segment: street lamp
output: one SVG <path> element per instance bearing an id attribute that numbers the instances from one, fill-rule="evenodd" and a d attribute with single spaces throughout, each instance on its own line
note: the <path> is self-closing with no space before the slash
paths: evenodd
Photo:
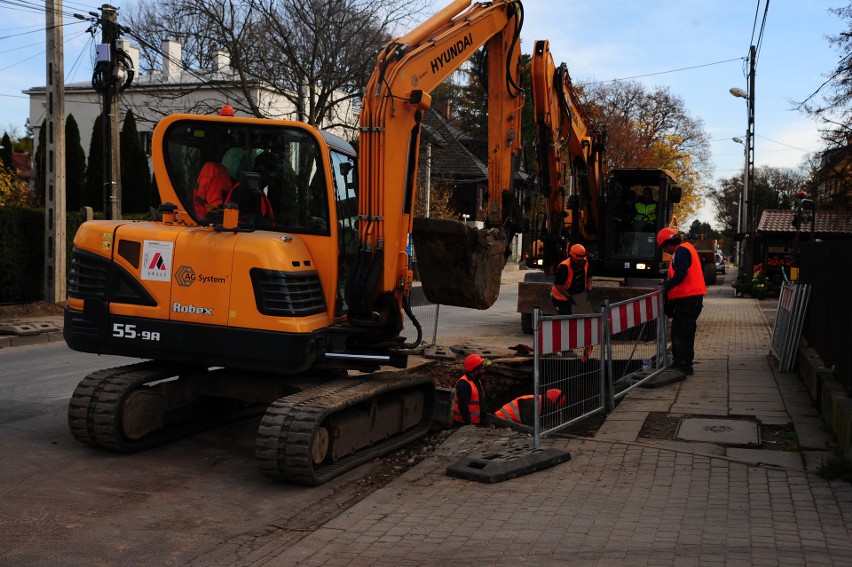
<path id="1" fill-rule="evenodd" d="M 729 89 L 730 94 L 731 94 L 736 97 L 743 98 L 748 98 L 748 93 L 744 90 L 740 88 L 736 87 L 732 87 L 734 88 Z"/>
<path id="2" fill-rule="evenodd" d="M 747 128 L 744 142 L 745 150 L 745 166 L 743 178 L 743 188 L 739 218 L 741 219 L 741 231 L 737 233 L 746 239 L 751 236 L 755 221 L 752 217 L 755 208 L 751 204 L 749 197 L 749 189 L 753 186 L 754 140 L 754 107 L 755 85 L 755 65 L 756 51 L 755 46 L 751 46 L 749 56 L 748 91 L 744 90 L 738 87 L 729 88 L 731 96 L 746 99 L 747 117 Z M 743 279 L 747 275 L 750 279 L 753 269 L 753 259 L 752 250 L 753 242 L 747 241 L 741 245 L 742 260 L 739 269 L 739 278 Z M 742 143 L 740 139 L 736 137 L 735 141 Z"/>

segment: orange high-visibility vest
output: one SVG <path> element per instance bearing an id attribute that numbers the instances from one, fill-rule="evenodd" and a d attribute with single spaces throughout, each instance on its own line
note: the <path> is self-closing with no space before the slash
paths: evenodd
<path id="1" fill-rule="evenodd" d="M 457 381 L 456 386 L 463 380 L 469 383 L 471 390 L 471 395 L 469 405 L 469 411 L 472 424 L 479 424 L 481 421 L 481 416 L 479 390 L 474 382 L 464 375 Z M 464 421 L 459 410 L 458 402 L 457 398 L 454 403 L 454 420 L 460 423 L 464 423 Z"/>
<path id="2" fill-rule="evenodd" d="M 690 252 L 691 258 L 691 262 L 685 278 L 682 282 L 668 291 L 667 294 L 668 299 L 680 299 L 685 297 L 701 295 L 706 295 L 706 287 L 701 262 L 697 252 L 693 245 L 687 242 L 680 245 L 680 247 L 684 247 Z M 668 275 L 670 279 L 674 276 L 675 271 L 673 266 L 674 262 L 669 262 Z"/>
<path id="3" fill-rule="evenodd" d="M 561 263 L 567 265 L 568 273 L 567 280 L 560 285 L 569 287 L 574 277 L 574 271 L 569 257 Z M 555 283 L 551 289 L 551 294 L 553 298 L 559 301 L 568 301 L 570 297 L 566 297 L 558 288 Z M 584 287 L 585 291 L 591 291 L 591 283 L 588 272 L 589 268 L 589 262 L 586 260 L 584 267 Z"/>
<path id="4" fill-rule="evenodd" d="M 517 398 L 504 405 L 502 408 L 495 413 L 496 417 L 509 421 L 513 421 L 517 423 L 522 423 L 520 413 L 519 404 L 520 400 L 531 399 L 535 396 L 531 395 L 525 395 Z M 543 397 L 539 398 L 540 411 L 542 406 Z"/>

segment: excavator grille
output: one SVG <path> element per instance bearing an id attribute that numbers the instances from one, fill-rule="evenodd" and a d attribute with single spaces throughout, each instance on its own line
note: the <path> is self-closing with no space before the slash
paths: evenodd
<path id="1" fill-rule="evenodd" d="M 97 297 L 106 298 L 107 283 L 109 264 L 107 260 L 74 248 L 72 255 L 68 283 L 68 295 L 75 298 Z"/>
<path id="2" fill-rule="evenodd" d="M 320 280 L 317 272 L 308 272 L 292 273 L 254 268 L 251 273 L 257 309 L 261 314 L 282 317 L 302 317 L 324 312 L 326 305 Z"/>
<path id="3" fill-rule="evenodd" d="M 68 283 L 68 296 L 79 299 L 100 299 L 106 301 L 129 304 L 152 306 L 156 305 L 156 301 L 133 276 L 123 268 L 112 263 L 106 258 L 75 248 L 72 252 Z"/>

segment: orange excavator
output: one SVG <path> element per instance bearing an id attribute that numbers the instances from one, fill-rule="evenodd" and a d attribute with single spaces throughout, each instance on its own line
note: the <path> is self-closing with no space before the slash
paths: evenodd
<path id="1" fill-rule="evenodd" d="M 593 294 L 615 301 L 646 293 L 662 276 L 663 258 L 653 239 L 658 229 L 669 225 L 674 206 L 680 199 L 681 191 L 671 173 L 662 169 L 609 169 L 605 156 L 606 136 L 595 124 L 585 109 L 564 63 L 555 65 L 548 40 L 535 41 L 531 64 L 531 80 L 536 132 L 540 201 L 531 207 L 533 218 L 529 234 L 530 244 L 526 259 L 527 266 L 532 269 L 519 284 L 517 307 L 524 331 L 532 333 L 532 310 L 539 306 L 545 314 L 555 314 L 549 295 L 555 270 L 572 244 L 581 244 L 586 248 L 593 277 L 621 279 L 623 285 L 617 288 L 593 289 Z M 647 214 L 640 215 L 634 203 L 642 194 L 649 195 L 654 204 L 645 204 Z M 591 312 L 598 301 L 587 298 L 578 298 L 586 303 L 578 312 Z"/>
<path id="2" fill-rule="evenodd" d="M 64 331 L 66 342 L 73 350 L 145 359 L 135 364 L 97 371 L 83 378 L 71 397 L 68 413 L 70 431 L 80 442 L 120 452 L 136 452 L 227 421 L 262 414 L 255 445 L 259 469 L 269 478 L 316 485 L 424 435 L 433 424 L 435 384 L 402 371 L 370 374 L 384 367 L 406 368 L 407 345 L 401 335 L 412 278 L 405 246 L 412 231 L 426 295 L 434 301 L 483 309 L 495 301 L 510 239 L 523 220 L 514 215 L 512 176 L 520 139 L 519 36 L 524 10 L 518 0 L 481 3 L 457 0 L 411 32 L 390 42 L 380 55 L 365 94 L 360 121 L 360 160 L 348 142 L 303 123 L 222 115 L 171 115 L 159 122 L 153 135 L 153 169 L 162 204 L 152 221 L 90 221 L 82 224 L 74 239 Z M 413 221 L 421 123 L 433 89 L 483 45 L 488 52 L 489 182 L 487 227 L 478 231 L 454 221 Z"/>

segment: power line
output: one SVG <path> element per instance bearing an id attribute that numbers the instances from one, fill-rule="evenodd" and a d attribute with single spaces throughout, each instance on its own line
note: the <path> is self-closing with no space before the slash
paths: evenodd
<path id="1" fill-rule="evenodd" d="M 634 79 L 673 73 L 701 68 L 737 61 L 743 61 L 748 59 L 740 57 L 703 64 L 663 71 L 658 72 L 613 79 L 602 81 L 597 81 L 584 83 L 580 86 L 603 84 Z"/>

